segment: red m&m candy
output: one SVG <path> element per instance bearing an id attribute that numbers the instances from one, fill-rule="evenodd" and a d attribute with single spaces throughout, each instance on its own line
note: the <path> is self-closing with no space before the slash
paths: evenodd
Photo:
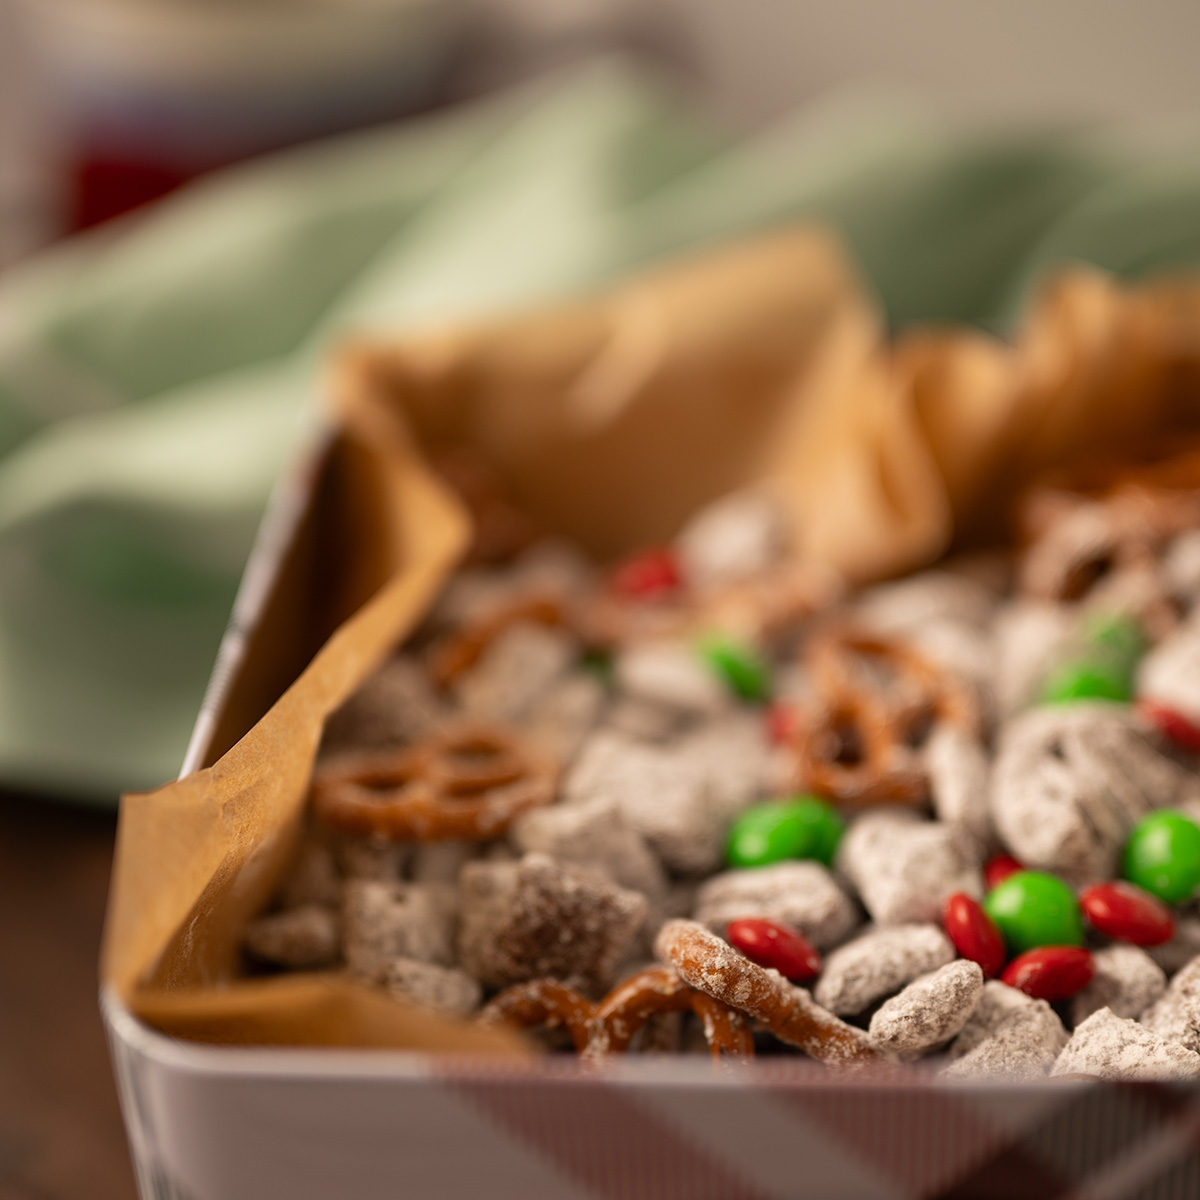
<path id="1" fill-rule="evenodd" d="M 1088 887 L 1080 895 L 1080 907 L 1092 926 L 1107 937 L 1141 946 L 1161 945 L 1174 937 L 1175 925 L 1173 914 L 1163 902 L 1134 884 L 1122 881 L 1114 881 Z"/>
<path id="2" fill-rule="evenodd" d="M 652 548 L 634 554 L 616 566 L 611 577 L 612 587 L 620 594 L 632 600 L 653 600 L 667 596 L 678 590 L 683 582 L 679 562 L 670 548 Z"/>
<path id="3" fill-rule="evenodd" d="M 979 903 L 964 893 L 954 893 L 946 902 L 943 920 L 945 932 L 961 956 L 978 964 L 986 978 L 993 978 L 1003 968 L 1006 958 L 1005 944 L 1000 932 Z"/>
<path id="4" fill-rule="evenodd" d="M 1010 855 L 997 855 L 989 860 L 984 867 L 984 875 L 987 888 L 990 890 L 995 888 L 1011 875 L 1024 869 L 1021 863 Z"/>
<path id="5" fill-rule="evenodd" d="M 801 721 L 800 715 L 795 706 L 781 701 L 777 701 L 768 707 L 766 719 L 768 737 L 774 745 L 786 745 L 797 732 Z"/>
<path id="6" fill-rule="evenodd" d="M 1052 1002 L 1069 998 L 1084 988 L 1093 979 L 1094 965 L 1090 952 L 1083 948 L 1072 946 L 1045 946 L 1024 953 L 1010 963 L 1001 977 L 1002 982 L 1023 992 L 1030 997 Z"/>
<path id="7" fill-rule="evenodd" d="M 1200 726 L 1179 711 L 1165 704 L 1143 696 L 1138 702 L 1138 708 L 1141 714 L 1169 740 L 1177 746 L 1192 753 L 1200 753 Z"/>
<path id="8" fill-rule="evenodd" d="M 801 935 L 774 922 L 760 918 L 746 918 L 730 921 L 725 935 L 730 944 L 753 962 L 765 968 L 778 970 L 786 979 L 802 981 L 813 979 L 821 971 L 821 958 L 813 946 Z"/>

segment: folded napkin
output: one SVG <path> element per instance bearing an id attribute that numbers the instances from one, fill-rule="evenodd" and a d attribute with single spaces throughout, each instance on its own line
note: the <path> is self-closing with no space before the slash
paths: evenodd
<path id="1" fill-rule="evenodd" d="M 1200 155 L 1189 149 L 1144 149 L 1088 134 L 977 134 L 889 104 L 845 101 L 811 107 L 752 137 L 734 142 L 656 82 L 618 60 L 610 61 L 462 110 L 290 153 L 195 184 L 153 211 L 62 245 L 0 279 L 0 781 L 101 803 L 176 774 L 270 487 L 314 424 L 328 350 L 348 334 L 415 331 L 595 289 L 647 262 L 802 216 L 827 221 L 849 245 L 895 326 L 934 317 L 1003 328 L 1046 268 L 1082 258 L 1129 277 L 1200 263 Z"/>

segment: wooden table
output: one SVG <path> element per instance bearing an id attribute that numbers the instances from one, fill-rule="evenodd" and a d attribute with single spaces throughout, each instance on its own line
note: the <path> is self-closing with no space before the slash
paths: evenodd
<path id="1" fill-rule="evenodd" d="M 0 1200 L 134 1200 L 136 1192 L 97 1002 L 97 960 L 116 825 L 115 812 L 101 812 L 0 791 Z"/>

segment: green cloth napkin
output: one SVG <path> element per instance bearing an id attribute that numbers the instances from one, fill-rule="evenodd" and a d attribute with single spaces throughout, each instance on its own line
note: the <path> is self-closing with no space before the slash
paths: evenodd
<path id="1" fill-rule="evenodd" d="M 682 100 L 623 62 L 605 61 L 475 107 L 290 153 L 194 185 L 147 215 L 66 243 L 0 279 L 0 781 L 107 804 L 122 790 L 156 786 L 177 772 L 269 489 L 312 426 L 326 349 L 348 330 L 392 332 L 443 323 L 603 286 L 647 261 L 800 216 L 820 218 L 841 230 L 896 325 L 936 316 L 1006 328 L 1041 271 L 1068 258 L 1085 258 L 1129 276 L 1200 261 L 1200 156 L 1069 134 L 981 135 L 893 105 L 867 101 L 814 106 L 747 139 L 733 142 Z"/>

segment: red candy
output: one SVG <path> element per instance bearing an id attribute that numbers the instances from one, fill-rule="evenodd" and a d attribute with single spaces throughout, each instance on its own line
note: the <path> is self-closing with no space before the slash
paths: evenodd
<path id="1" fill-rule="evenodd" d="M 1141 698 L 1138 702 L 1138 708 L 1142 715 L 1162 733 L 1165 737 L 1177 746 L 1192 753 L 1200 753 L 1200 727 L 1187 717 L 1169 706 L 1147 698 Z"/>
<path id="2" fill-rule="evenodd" d="M 727 927 L 726 938 L 730 944 L 747 958 L 761 967 L 778 970 L 784 977 L 794 981 L 802 981 L 814 978 L 821 970 L 820 955 L 804 937 L 769 920 L 758 918 L 745 918 L 731 921 Z"/>
<path id="3" fill-rule="evenodd" d="M 1052 1002 L 1069 998 L 1084 988 L 1093 978 L 1094 966 L 1090 952 L 1084 948 L 1068 946 L 1047 946 L 1029 951 L 1019 956 L 1010 963 L 1001 977 L 1002 982 L 1023 992 L 1030 997 Z"/>
<path id="4" fill-rule="evenodd" d="M 965 893 L 954 893 L 946 902 L 943 920 L 945 932 L 961 956 L 977 963 L 986 978 L 993 978 L 1003 968 L 1006 958 L 1005 945 L 1001 934 L 980 904 Z"/>
<path id="5" fill-rule="evenodd" d="M 682 583 L 682 575 L 677 558 L 669 548 L 652 548 L 640 552 L 626 559 L 613 570 L 612 583 L 615 590 L 628 598 L 638 600 L 652 600 L 664 597 L 677 591 Z"/>
<path id="6" fill-rule="evenodd" d="M 984 874 L 986 885 L 989 891 L 995 888 L 1012 874 L 1024 869 L 1023 865 L 1010 855 L 998 855 L 989 860 L 984 867 Z"/>
<path id="7" fill-rule="evenodd" d="M 1093 927 L 1110 938 L 1140 946 L 1160 945 L 1170 940 L 1175 934 L 1175 920 L 1169 908 L 1160 900 L 1132 883 L 1117 881 L 1092 886 L 1084 890 L 1079 897 L 1081 909 Z"/>
<path id="8" fill-rule="evenodd" d="M 799 721 L 799 714 L 795 708 L 788 704 L 777 702 L 769 707 L 766 717 L 768 737 L 774 745 L 785 745 L 790 742 L 797 729 Z"/>

